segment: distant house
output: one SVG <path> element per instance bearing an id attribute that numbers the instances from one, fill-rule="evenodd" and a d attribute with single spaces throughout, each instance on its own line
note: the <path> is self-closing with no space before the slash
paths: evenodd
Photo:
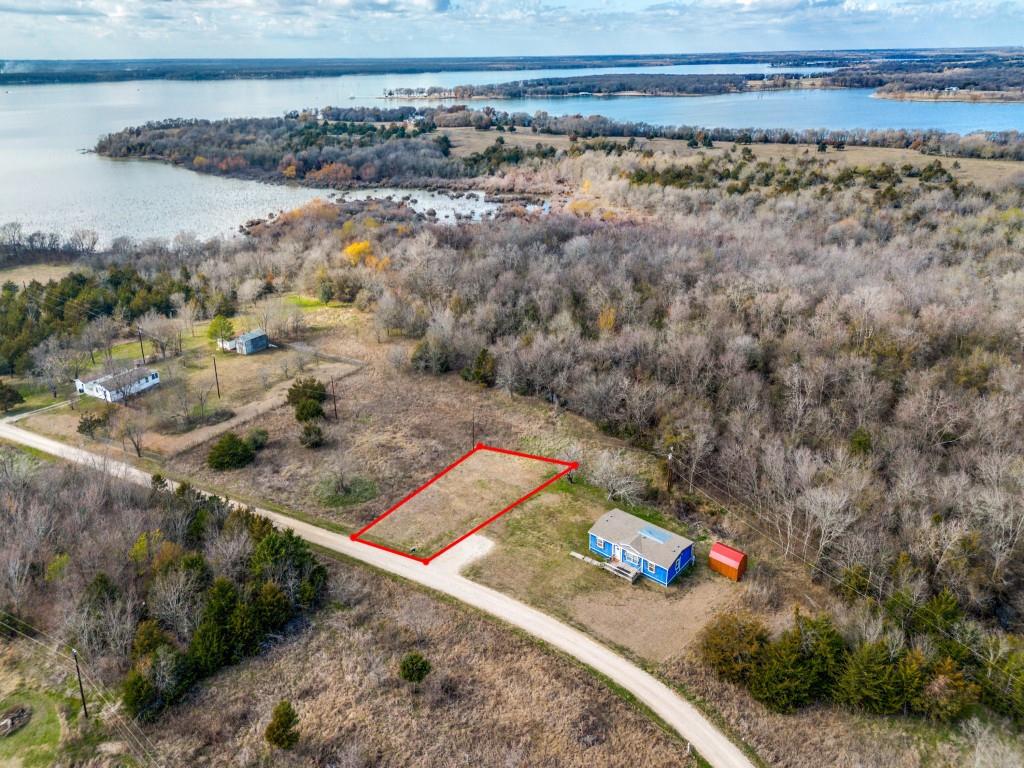
<path id="1" fill-rule="evenodd" d="M 269 347 L 269 338 L 266 332 L 260 328 L 241 335 L 233 340 L 233 349 L 240 354 L 245 355 L 253 354 L 266 349 Z"/>
<path id="2" fill-rule="evenodd" d="M 117 402 L 138 393 L 156 386 L 160 383 L 159 372 L 143 367 L 138 367 L 104 375 L 95 379 L 89 380 L 76 379 L 75 384 L 77 392 L 110 402 Z"/>
<path id="3" fill-rule="evenodd" d="M 618 509 L 613 509 L 597 520 L 589 532 L 589 546 L 590 550 L 626 567 L 637 571 L 645 577 L 664 586 L 669 584 L 694 561 L 693 542 L 686 538 L 649 523 L 640 518 Z"/>

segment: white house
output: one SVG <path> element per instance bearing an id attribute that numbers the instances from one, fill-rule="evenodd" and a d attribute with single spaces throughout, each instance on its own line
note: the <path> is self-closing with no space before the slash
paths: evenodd
<path id="1" fill-rule="evenodd" d="M 88 395 L 110 402 L 116 402 L 133 395 L 156 386 L 160 383 L 159 372 L 142 367 L 126 369 L 122 371 L 103 375 L 95 379 L 84 381 L 76 378 L 75 383 L 78 393 Z"/>

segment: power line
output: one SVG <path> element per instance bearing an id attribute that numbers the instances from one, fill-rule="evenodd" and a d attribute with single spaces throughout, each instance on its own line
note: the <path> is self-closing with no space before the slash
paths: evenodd
<path id="1" fill-rule="evenodd" d="M 140 751 L 146 761 L 159 765 L 159 752 L 152 740 L 140 729 L 134 729 L 119 713 L 113 696 L 102 683 L 95 679 L 86 671 L 82 675 L 93 691 L 116 721 L 116 725 L 120 728 L 134 748 Z M 74 663 L 73 657 L 59 650 L 63 644 L 56 638 L 5 610 L 0 609 L 0 625 L 16 633 L 25 639 L 37 645 L 45 651 L 69 663 Z M 41 636 L 49 639 L 54 645 L 48 645 L 20 629 L 17 624 L 28 627 Z M 5 621 L 4 615 L 8 616 L 15 624 Z"/>

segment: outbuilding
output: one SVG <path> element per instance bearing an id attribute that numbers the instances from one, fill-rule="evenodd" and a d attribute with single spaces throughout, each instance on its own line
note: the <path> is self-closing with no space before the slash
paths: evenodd
<path id="1" fill-rule="evenodd" d="M 257 329 L 238 336 L 234 341 L 234 350 L 240 354 L 245 355 L 253 354 L 266 349 L 269 347 L 269 338 L 266 332 L 261 329 Z"/>
<path id="2" fill-rule="evenodd" d="M 630 569 L 659 584 L 667 586 L 686 568 L 694 562 L 693 542 L 684 537 L 666 530 L 619 509 L 613 509 L 597 520 L 589 532 L 589 550 L 608 558 L 614 565 Z"/>
<path id="3" fill-rule="evenodd" d="M 745 553 L 717 541 L 712 547 L 709 554 L 709 568 L 735 581 L 740 581 L 746 569 L 747 557 Z"/>

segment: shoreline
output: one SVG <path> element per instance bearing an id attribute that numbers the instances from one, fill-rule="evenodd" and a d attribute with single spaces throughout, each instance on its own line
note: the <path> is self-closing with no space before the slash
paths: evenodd
<path id="1" fill-rule="evenodd" d="M 936 91 L 897 91 L 883 92 L 877 89 L 870 97 L 880 99 L 896 101 L 922 102 L 962 103 L 1017 104 L 1024 103 L 1024 90 L 1018 91 L 958 91 L 954 92 Z"/>

